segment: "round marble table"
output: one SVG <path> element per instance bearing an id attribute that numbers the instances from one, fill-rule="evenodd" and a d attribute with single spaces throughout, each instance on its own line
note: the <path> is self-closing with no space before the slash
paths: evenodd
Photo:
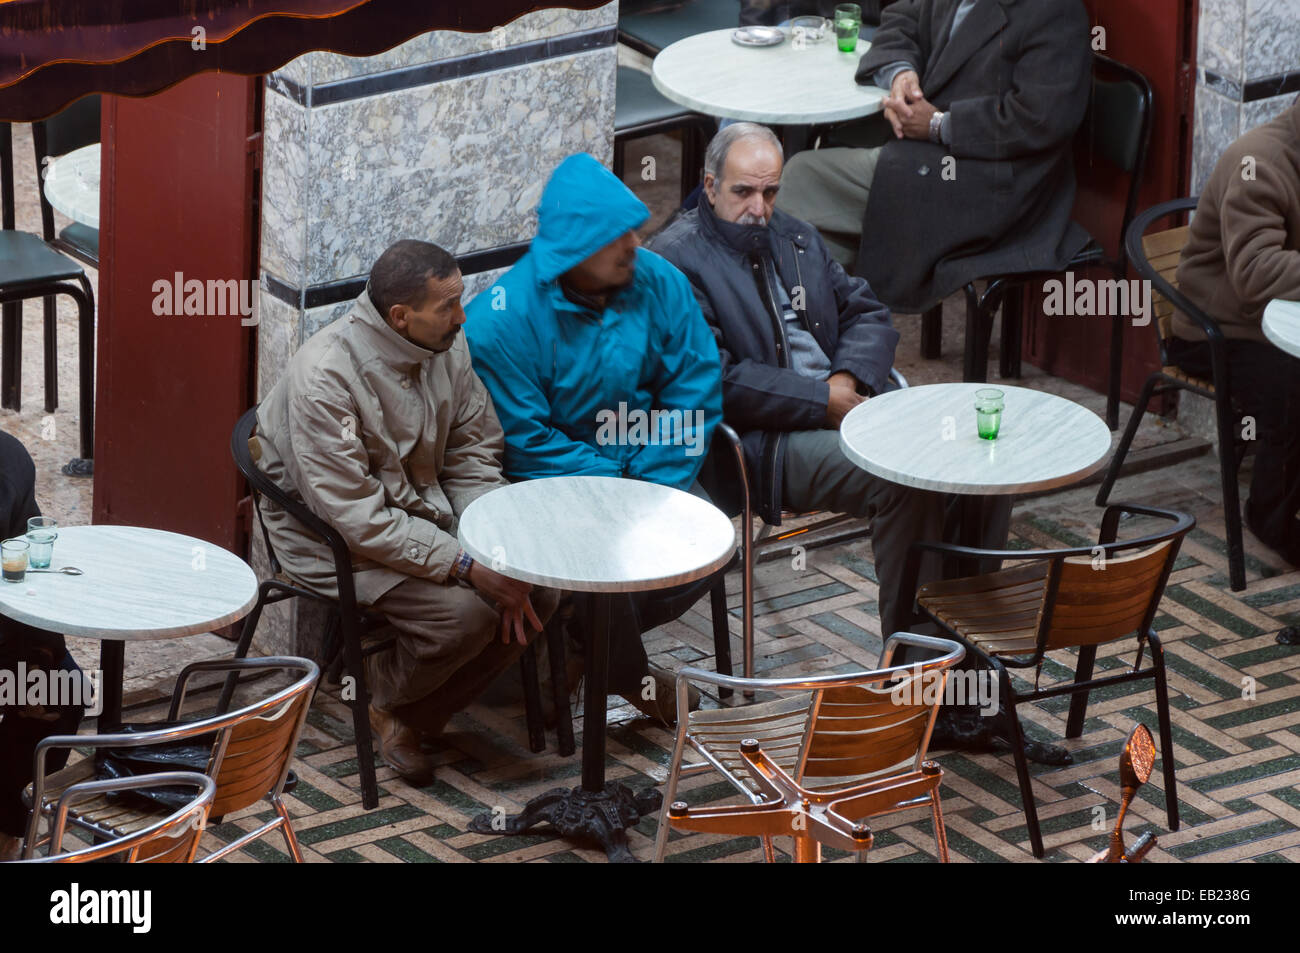
<path id="1" fill-rule="evenodd" d="M 43 191 L 51 206 L 74 221 L 99 229 L 100 203 L 101 147 L 98 142 L 49 160 L 43 174 Z"/>
<path id="2" fill-rule="evenodd" d="M 99 720 L 100 732 L 120 724 L 125 642 L 180 637 L 212 631 L 246 616 L 257 599 L 258 578 L 247 564 L 229 551 L 202 540 L 166 531 L 130 526 L 99 525 L 59 527 L 50 569 L 73 566 L 84 571 L 79 576 L 29 571 L 23 583 L 0 582 L 0 614 L 19 622 L 66 635 L 101 640 L 103 710 Z"/>
<path id="3" fill-rule="evenodd" d="M 700 579 L 725 566 L 736 548 L 735 531 L 730 519 L 707 501 L 678 490 L 635 480 L 604 477 L 569 476 L 527 481 L 501 487 L 473 501 L 459 517 L 459 544 L 471 557 L 503 575 L 541 585 L 600 594 L 592 600 L 591 636 L 585 647 L 584 723 L 582 785 L 569 792 L 559 788 L 531 800 L 521 814 L 507 819 L 503 830 L 490 813 L 476 818 L 471 828 L 484 833 L 519 833 L 547 820 L 564 835 L 598 839 L 613 860 L 632 860 L 624 830 L 659 805 L 657 791 L 634 796 L 623 784 L 605 784 L 605 714 L 607 697 L 609 594 L 665 588 Z"/>
<path id="4" fill-rule="evenodd" d="M 858 63 L 871 44 L 860 40 L 856 52 L 839 53 L 833 34 L 820 42 L 797 45 L 792 37 L 773 47 L 745 47 L 732 42 L 732 28 L 689 36 L 663 49 L 652 62 L 652 77 L 655 87 L 668 99 L 710 116 L 780 125 L 807 125 L 836 122 L 862 117 L 881 111 L 887 92 L 874 86 L 859 86 L 854 79 Z"/>
<path id="5" fill-rule="evenodd" d="M 1102 419 L 1084 407 L 1056 395 L 1013 386 L 997 386 L 1006 395 L 1000 430 L 996 440 L 982 440 L 977 433 L 973 394 L 991 385 L 980 383 L 946 383 L 901 389 L 886 393 L 858 405 L 844 418 L 839 439 L 845 456 L 872 474 L 905 486 L 950 493 L 985 496 L 1021 494 L 1071 485 L 1101 468 L 1109 454 L 1112 435 Z"/>
<path id="6" fill-rule="evenodd" d="M 1292 301 L 1274 298 L 1265 308 L 1262 323 L 1263 332 L 1270 342 L 1292 356 L 1300 357 L 1300 301 Z"/>

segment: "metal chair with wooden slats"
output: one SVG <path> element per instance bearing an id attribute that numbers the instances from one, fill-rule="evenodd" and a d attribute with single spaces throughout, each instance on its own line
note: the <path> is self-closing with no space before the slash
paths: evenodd
<path id="1" fill-rule="evenodd" d="M 825 795 L 875 780 L 887 787 L 902 779 L 926 774 L 924 795 L 872 806 L 871 817 L 930 804 L 939 859 L 947 863 L 948 855 L 939 794 L 942 773 L 921 772 L 928 742 L 950 669 L 964 657 L 965 651 L 956 641 L 906 633 L 894 633 L 884 644 L 877 670 L 806 678 L 764 679 L 732 677 L 688 667 L 677 672 L 678 725 L 656 840 L 656 862 L 664 859 L 670 825 L 669 813 L 682 778 L 712 769 L 756 805 L 764 800 L 746 770 L 747 761 L 740 750 L 741 741 L 756 740 L 765 754 L 801 786 Z M 691 683 L 757 692 L 776 692 L 779 699 L 731 708 L 688 712 L 688 690 Z M 894 655 L 904 645 L 935 652 L 935 656 L 922 662 L 894 665 Z M 766 860 L 775 860 L 771 836 L 763 837 Z M 688 746 L 704 760 L 688 764 L 683 761 Z"/>
<path id="2" fill-rule="evenodd" d="M 1246 588 L 1242 524 L 1237 475 L 1248 444 L 1240 439 L 1239 416 L 1232 404 L 1225 337 L 1217 322 L 1178 291 L 1176 271 L 1191 228 L 1186 225 L 1148 235 L 1146 230 L 1155 222 L 1167 216 L 1181 217 L 1198 205 L 1198 196 L 1167 201 L 1146 210 L 1136 217 L 1126 232 L 1127 253 L 1136 271 L 1153 286 L 1152 305 L 1162 367 L 1147 378 L 1096 496 L 1098 506 L 1106 503 L 1142 419 L 1153 397 L 1182 389 L 1214 401 L 1231 590 L 1240 591 Z M 1212 377 L 1209 381 L 1189 374 L 1172 363 L 1167 352 L 1175 308 L 1202 329 L 1210 349 Z"/>
<path id="3" fill-rule="evenodd" d="M 36 747 L 34 780 L 23 796 L 31 811 L 23 855 L 29 858 L 40 843 L 40 819 L 52 817 L 60 797 L 72 786 L 94 778 L 94 758 L 86 758 L 49 776 L 45 773 L 46 753 L 59 748 L 131 749 L 212 735 L 212 747 L 207 772 L 217 785 L 210 813 L 222 817 L 267 799 L 277 817 L 200 859 L 202 863 L 212 862 L 279 828 L 294 862 L 303 862 L 302 853 L 281 797 L 299 736 L 319 677 L 319 667 L 310 660 L 292 657 L 267 657 L 250 659 L 222 659 L 191 663 L 180 672 L 172 699 L 167 722 L 174 724 L 182 712 L 188 679 L 197 672 L 225 672 L 239 676 L 280 672 L 298 676 L 293 682 L 231 713 L 221 711 L 207 718 L 153 730 L 121 734 L 50 736 Z M 141 832 L 167 815 L 164 809 L 150 810 L 101 795 L 67 812 L 71 823 L 96 836 L 114 838 Z"/>
<path id="4" fill-rule="evenodd" d="M 1105 509 L 1097 545 L 1051 550 L 987 550 L 941 543 L 915 542 L 910 549 L 904 572 L 904 591 L 915 591 L 918 610 L 967 647 L 978 661 L 995 672 L 1006 718 L 1006 736 L 1012 748 L 1033 854 L 1041 859 L 1044 850 L 1016 706 L 1066 694 L 1071 698 L 1065 737 L 1080 737 L 1091 691 L 1136 680 L 1153 679 L 1161 738 L 1167 814 L 1171 831 L 1179 826 L 1164 654 L 1152 624 L 1182 540 L 1195 524 L 1193 516 L 1167 509 L 1120 503 Z M 1024 562 L 999 571 L 916 586 L 922 555 L 926 550 L 965 559 Z M 1136 656 L 1131 671 L 1093 679 L 1097 647 L 1129 636 L 1135 637 Z M 1048 652 L 1078 648 L 1074 680 L 1040 690 L 1037 675 Z M 1131 539 L 1116 541 L 1119 518 L 1124 513 L 1171 521 L 1171 527 Z M 1034 668 L 1035 682 L 1032 692 L 1016 691 L 1009 672 Z M 1142 669 L 1142 656 L 1149 643 L 1153 664 Z"/>
<path id="5" fill-rule="evenodd" d="M 216 791 L 216 784 L 210 777 L 194 772 L 176 771 L 138 777 L 86 781 L 71 785 L 59 797 L 52 821 L 48 856 L 31 858 L 24 863 L 74 863 L 95 862 L 122 855 L 127 863 L 192 863 L 195 856 Z M 196 793 L 192 800 L 172 813 L 136 832 L 80 849 L 64 853 L 62 847 L 71 805 L 80 799 L 118 795 L 124 792 L 164 786 L 169 787 L 192 786 Z"/>

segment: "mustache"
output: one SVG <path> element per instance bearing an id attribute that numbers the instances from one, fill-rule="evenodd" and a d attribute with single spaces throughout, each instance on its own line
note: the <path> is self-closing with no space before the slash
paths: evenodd
<path id="1" fill-rule="evenodd" d="M 746 212 L 741 214 L 736 220 L 736 224 L 742 225 L 767 226 L 767 218 L 764 216 L 751 214 Z"/>

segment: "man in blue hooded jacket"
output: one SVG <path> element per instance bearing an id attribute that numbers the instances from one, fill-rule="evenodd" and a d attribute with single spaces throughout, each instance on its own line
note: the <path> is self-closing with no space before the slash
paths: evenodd
<path id="1" fill-rule="evenodd" d="M 649 218 L 648 208 L 592 156 L 578 153 L 560 163 L 544 190 L 538 210 L 538 233 L 522 260 L 469 304 L 465 329 L 475 369 L 488 388 L 506 436 L 504 471 L 511 480 L 583 474 L 635 478 L 688 491 L 694 488 L 713 430 L 721 419 L 721 371 L 717 347 L 685 276 L 659 256 L 640 247 L 634 230 Z M 653 592 L 613 607 L 609 688 L 655 718 L 670 722 L 673 698 L 671 677 L 649 667 L 639 633 L 667 621 L 664 608 L 674 600 Z M 645 692 L 647 672 L 660 684 Z"/>

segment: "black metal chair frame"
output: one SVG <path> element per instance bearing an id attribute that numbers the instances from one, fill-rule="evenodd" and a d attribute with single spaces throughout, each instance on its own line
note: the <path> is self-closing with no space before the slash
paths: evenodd
<path id="1" fill-rule="evenodd" d="M 963 379 L 967 381 L 987 380 L 988 349 L 996 310 L 1004 304 L 999 374 L 1003 379 L 1020 377 L 1022 321 L 1022 292 L 1025 285 L 1050 277 L 1061 272 L 1026 272 L 989 276 L 982 294 L 971 281 L 963 288 L 966 301 L 966 328 Z M 1144 177 L 1150 134 L 1153 93 L 1149 82 L 1140 71 L 1103 55 L 1093 53 L 1094 76 L 1099 69 L 1117 73 L 1137 87 L 1141 104 L 1137 147 L 1132 169 L 1118 168 L 1130 178 L 1121 226 L 1118 255 L 1115 259 L 1108 259 L 1102 246 L 1093 239 L 1067 263 L 1065 270 L 1094 266 L 1106 267 L 1119 280 L 1125 280 L 1130 255 L 1126 253 L 1124 237 L 1135 212 L 1138 195 Z M 1112 431 L 1118 428 L 1124 316 L 1113 314 L 1110 343 L 1110 366 L 1107 396 L 1106 422 Z M 921 350 L 924 358 L 938 358 L 941 338 L 942 302 L 922 315 Z M 1080 128 L 1080 135 L 1095 126 L 1091 105 L 1088 114 Z"/>
<path id="2" fill-rule="evenodd" d="M 1152 223 L 1167 216 L 1194 211 L 1199 197 L 1186 197 L 1161 203 L 1142 212 L 1130 224 L 1125 239 L 1128 256 L 1139 275 L 1152 284 L 1154 292 L 1164 297 L 1203 331 L 1210 349 L 1213 391 L 1167 374 L 1162 369 L 1173 364 L 1168 358 L 1165 340 L 1154 317 L 1151 323 L 1157 335 L 1162 368 L 1152 373 L 1145 382 L 1131 416 L 1106 472 L 1096 499 L 1097 505 L 1105 505 L 1145 412 L 1154 396 L 1185 390 L 1214 401 L 1228 549 L 1230 586 L 1234 592 L 1246 589 L 1242 527 L 1237 476 L 1248 445 L 1239 438 L 1238 414 L 1232 403 L 1225 337 L 1217 322 L 1176 289 L 1151 267 L 1142 245 L 1143 236 Z"/>
<path id="3" fill-rule="evenodd" d="M 1065 737 L 1080 738 L 1091 691 L 1146 678 L 1154 680 L 1160 736 L 1167 815 L 1170 830 L 1178 830 L 1179 820 L 1164 650 L 1152 625 L 1183 538 L 1195 525 L 1195 519 L 1187 514 L 1162 508 L 1117 502 L 1104 510 L 1097 545 L 1049 550 L 991 550 L 934 542 L 914 542 L 910 548 L 904 571 L 904 591 L 916 592 L 921 558 L 926 550 L 965 559 L 1035 561 L 1050 560 L 1034 652 L 1026 656 L 996 656 L 988 654 L 918 605 L 916 611 L 924 614 L 996 672 L 1001 696 L 1007 707 L 1007 735 L 1015 760 L 1018 780 L 1034 857 L 1042 858 L 1044 850 L 1017 710 L 1018 705 L 1064 695 L 1071 697 Z M 1131 671 L 1096 678 L 1092 677 L 1097 645 L 1079 647 L 1074 681 L 1053 687 L 1017 693 L 1007 669 L 1039 668 L 1045 656 L 1062 564 L 1068 557 L 1111 558 L 1118 552 L 1149 548 L 1169 540 L 1170 544 L 1162 575 L 1136 634 L 1137 650 Z M 1170 520 L 1175 524 L 1166 530 L 1116 542 L 1120 514 L 1143 515 Z M 1151 647 L 1152 664 L 1145 669 L 1140 666 L 1146 643 Z"/>
<path id="4" fill-rule="evenodd" d="M 79 402 L 81 458 L 86 461 L 93 459 L 94 379 L 94 290 L 81 267 L 69 259 L 69 266 L 76 269 L 75 281 L 64 278 L 17 284 L 0 275 L 0 304 L 3 316 L 0 326 L 0 406 L 15 410 L 20 410 L 21 388 L 22 301 L 39 298 L 51 300 L 58 295 L 68 295 L 78 307 L 80 389 Z M 0 130 L 0 225 L 6 232 L 16 232 L 12 136 L 10 123 L 2 123 Z M 47 311 L 45 326 L 45 352 L 44 356 L 46 411 L 53 412 L 57 403 L 57 382 L 54 344 L 56 324 Z M 32 240 L 41 241 L 37 236 L 31 235 Z"/>
<path id="5" fill-rule="evenodd" d="M 383 617 L 365 612 L 357 603 L 350 551 L 341 534 L 280 488 L 254 462 L 247 443 L 256 426 L 256 406 L 245 412 L 236 424 L 231 437 L 231 455 L 250 486 L 252 502 L 275 577 L 259 584 L 257 601 L 244 623 L 234 657 L 242 658 L 247 654 L 264 606 L 295 598 L 305 598 L 328 608 L 331 613 L 325 637 L 324 655 L 331 682 L 344 669 L 354 679 L 355 693 L 351 705 L 364 808 L 368 810 L 378 806 L 378 791 L 374 765 L 374 750 L 368 717 L 369 699 L 363 660 L 366 656 L 391 648 L 391 639 L 363 647 L 362 636 L 388 626 Z M 259 506 L 260 495 L 269 498 L 325 543 L 332 553 L 339 595 L 336 600 L 289 581 L 276 555 Z M 557 731 L 561 755 L 573 754 L 574 744 L 564 672 L 563 630 L 557 625 L 546 626 L 557 715 Z M 545 743 L 535 652 L 531 643 L 520 656 L 530 745 L 533 752 L 543 751 Z M 228 705 L 233 685 L 227 682 L 218 707 Z"/>

